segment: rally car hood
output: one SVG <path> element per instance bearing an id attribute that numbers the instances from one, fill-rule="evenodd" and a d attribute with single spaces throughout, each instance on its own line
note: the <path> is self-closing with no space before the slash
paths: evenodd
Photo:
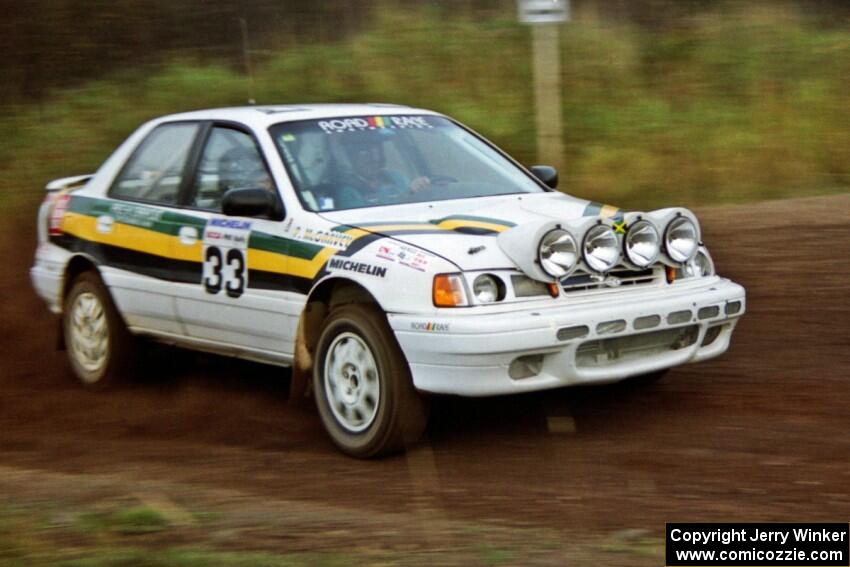
<path id="1" fill-rule="evenodd" d="M 464 270 L 508 268 L 516 265 L 506 253 L 496 237 L 518 226 L 533 225 L 552 220 L 567 222 L 586 217 L 611 216 L 619 213 L 618 209 L 555 192 L 513 195 L 367 208 L 321 213 L 323 217 L 339 225 L 356 228 L 375 233 L 415 246 L 442 257 Z"/>

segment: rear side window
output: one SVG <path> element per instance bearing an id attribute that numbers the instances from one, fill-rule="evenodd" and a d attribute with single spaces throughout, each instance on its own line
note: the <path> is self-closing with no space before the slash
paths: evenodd
<path id="1" fill-rule="evenodd" d="M 158 126 L 148 135 L 128 161 L 111 188 L 110 196 L 115 197 L 169 204 L 177 204 L 187 160 L 199 127 L 197 123 L 178 123 Z"/>

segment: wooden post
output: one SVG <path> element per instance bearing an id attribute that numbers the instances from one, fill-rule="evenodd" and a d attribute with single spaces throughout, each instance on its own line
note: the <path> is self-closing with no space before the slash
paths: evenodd
<path id="1" fill-rule="evenodd" d="M 562 126 L 562 111 L 559 24 L 537 24 L 532 26 L 533 76 L 537 139 L 537 157 L 539 163 L 553 166 L 561 170 L 564 164 L 564 148 Z"/>

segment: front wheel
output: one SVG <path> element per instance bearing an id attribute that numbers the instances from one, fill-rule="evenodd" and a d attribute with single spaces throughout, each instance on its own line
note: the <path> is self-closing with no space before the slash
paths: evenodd
<path id="1" fill-rule="evenodd" d="M 376 307 L 365 304 L 351 304 L 334 309 L 326 319 L 317 345 L 313 376 L 313 383 L 317 406 L 324 426 L 334 443 L 344 452 L 354 457 L 367 458 L 395 452 L 418 440 L 424 430 L 427 420 L 427 401 L 418 394 L 413 386 L 409 368 L 386 321 L 385 316 Z"/>

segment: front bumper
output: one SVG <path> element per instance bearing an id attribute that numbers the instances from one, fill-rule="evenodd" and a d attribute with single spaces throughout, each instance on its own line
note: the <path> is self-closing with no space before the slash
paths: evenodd
<path id="1" fill-rule="evenodd" d="M 579 384 L 606 383 L 720 355 L 727 350 L 733 329 L 745 309 L 745 291 L 743 287 L 726 279 L 712 277 L 650 289 L 572 297 L 546 307 L 536 306 L 506 313 L 481 313 L 480 309 L 442 311 L 436 316 L 389 314 L 388 319 L 410 366 L 415 386 L 421 391 L 470 396 L 482 396 L 526 392 Z M 536 374 L 522 378 L 512 378 L 511 364 L 520 357 L 533 361 Z"/>

